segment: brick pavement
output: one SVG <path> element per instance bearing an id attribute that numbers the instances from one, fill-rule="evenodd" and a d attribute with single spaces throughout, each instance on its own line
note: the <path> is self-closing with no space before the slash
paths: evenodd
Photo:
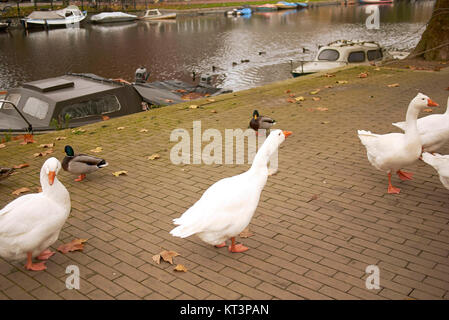
<path id="1" fill-rule="evenodd" d="M 0 208 L 13 199 L 12 191 L 21 187 L 37 188 L 39 171 L 44 159 L 33 157 L 40 143 L 51 143 L 56 136 L 66 136 L 68 140 L 56 141 L 54 156 L 62 160 L 64 144 L 70 144 L 78 151 L 88 152 L 99 145 L 104 149 L 99 155 L 107 159 L 111 165 L 89 176 L 85 182 L 75 183 L 73 175 L 62 171 L 59 177 L 71 194 L 72 213 L 53 248 L 74 238 L 88 238 L 85 250 L 64 255 L 58 253 L 50 259 L 44 272 L 24 271 L 23 262 L 10 263 L 0 258 L 0 299 L 449 299 L 449 191 L 442 186 L 434 170 L 420 161 L 407 169 L 416 173 L 414 181 L 400 182 L 395 176 L 394 184 L 402 189 L 399 195 L 386 195 L 387 176 L 371 167 L 356 133 L 357 128 L 380 133 L 399 131 L 390 124 L 403 119 L 409 101 L 419 92 L 425 93 L 443 106 L 435 112 L 444 112 L 449 91 L 444 90 L 449 84 L 449 69 L 432 72 L 368 68 L 370 76 L 364 80 L 356 77 L 364 67 L 338 72 L 335 78 L 316 77 L 289 80 L 264 87 L 216 97 L 216 101 L 198 109 L 189 109 L 190 102 L 86 126 L 86 132 L 79 135 L 64 130 L 36 137 L 39 144 L 19 146 L 17 141 L 8 142 L 6 148 L 0 149 L 0 164 L 6 166 L 27 162 L 31 165 L 0 183 Z M 169 142 L 169 133 L 176 128 L 192 129 L 192 120 L 201 120 L 203 129 L 246 128 L 254 108 L 278 120 L 276 127 L 295 132 L 282 146 L 279 155 L 279 173 L 269 178 L 250 228 L 254 235 L 242 241 L 251 249 L 243 254 L 236 254 L 204 244 L 195 236 L 184 239 L 174 238 L 169 233 L 173 226 L 171 222 L 193 204 L 212 183 L 222 178 L 243 172 L 249 165 L 172 165 L 168 159 L 173 142 Z M 188 273 L 175 273 L 168 263 L 155 264 L 151 257 L 164 249 L 174 250 L 181 254 L 175 261 L 188 267 Z M 81 290 L 67 290 L 65 286 L 67 265 L 80 266 Z M 367 290 L 365 267 L 371 264 L 380 266 L 380 290 Z M 287 102 L 286 89 L 307 99 L 300 104 Z M 320 101 L 312 101 L 309 92 L 320 87 Z M 128 176 L 114 177 L 111 172 L 127 169 Z M 162 158 L 151 161 L 145 157 L 158 152 Z M 328 111 L 309 111 L 317 106 L 326 107 Z M 348 80 L 349 84 L 335 84 L 336 80 Z M 399 83 L 400 87 L 388 88 L 390 83 Z M 448 145 L 440 153 L 449 154 Z M 149 129 L 146 133 L 138 132 L 142 128 Z M 119 125 L 126 128 L 118 132 Z"/>

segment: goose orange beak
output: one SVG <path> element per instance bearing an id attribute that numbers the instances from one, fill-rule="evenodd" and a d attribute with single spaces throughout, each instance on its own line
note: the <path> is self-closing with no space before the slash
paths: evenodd
<path id="1" fill-rule="evenodd" d="M 435 107 L 439 106 L 439 104 L 435 102 L 430 99 L 428 99 L 428 106 L 431 107 Z"/>
<path id="2" fill-rule="evenodd" d="M 290 131 L 283 131 L 283 133 L 285 137 L 286 138 L 292 134 L 292 132 Z"/>
<path id="3" fill-rule="evenodd" d="M 50 171 L 48 175 L 49 183 L 51 185 L 53 185 L 56 174 L 55 171 Z"/>

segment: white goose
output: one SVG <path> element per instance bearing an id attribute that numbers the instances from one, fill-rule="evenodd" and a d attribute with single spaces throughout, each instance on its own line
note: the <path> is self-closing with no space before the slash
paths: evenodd
<path id="1" fill-rule="evenodd" d="M 417 127 L 417 118 L 420 111 L 428 106 L 438 106 L 428 97 L 420 93 L 410 102 L 407 110 L 406 119 L 406 126 L 405 133 L 391 133 L 382 135 L 374 134 L 369 131 L 358 130 L 358 135 L 362 143 L 367 148 L 367 155 L 368 159 L 373 166 L 379 170 L 388 172 L 388 193 L 399 193 L 400 189 L 392 186 L 391 181 L 391 173 L 396 172 L 401 180 L 411 180 L 413 174 L 399 170 L 400 169 L 415 162 L 420 157 L 422 150 L 422 146 Z"/>
<path id="2" fill-rule="evenodd" d="M 42 193 L 29 194 L 24 195 L 14 200 L 5 206 L 0 212 L 0 256 L 8 260 L 21 260 L 27 257 L 26 269 L 31 270 L 38 271 L 46 269 L 45 262 L 36 263 L 32 263 L 32 258 L 36 257 L 40 260 L 46 260 L 55 253 L 47 249 L 50 246 L 58 239 L 60 231 L 69 215 L 71 208 L 69 192 L 56 177 L 57 174 L 61 168 L 61 164 L 56 158 L 52 157 L 45 161 L 40 172 L 40 180 L 42 188 Z"/>
<path id="3" fill-rule="evenodd" d="M 273 130 L 258 151 L 249 170 L 239 175 L 220 180 L 207 189 L 200 199 L 179 218 L 173 220 L 176 226 L 170 233 L 174 236 L 184 238 L 196 234 L 206 243 L 221 247 L 226 246 L 226 240 L 230 238 L 232 243 L 229 247 L 230 252 L 243 252 L 249 249 L 241 244 L 235 244 L 235 237 L 247 227 L 257 207 L 261 193 L 266 183 L 268 176 L 267 164 L 271 155 L 277 150 L 279 146 L 292 132 L 287 131 Z"/>
<path id="4" fill-rule="evenodd" d="M 439 174 L 440 180 L 444 186 L 448 189 L 449 189 L 449 155 L 431 154 L 426 152 L 422 154 L 422 160 L 426 163 L 430 165 L 435 169 L 436 169 Z"/>
<path id="5" fill-rule="evenodd" d="M 435 114 L 423 117 L 417 120 L 417 126 L 420 137 L 422 143 L 422 147 L 424 152 L 435 152 L 445 144 L 449 139 L 449 98 L 448 96 L 447 108 L 445 114 Z M 397 122 L 392 124 L 405 131 L 406 123 L 404 122 Z"/>

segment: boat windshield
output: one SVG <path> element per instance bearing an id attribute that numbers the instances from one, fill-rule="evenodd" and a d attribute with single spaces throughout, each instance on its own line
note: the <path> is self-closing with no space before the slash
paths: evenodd
<path id="1" fill-rule="evenodd" d="M 45 119 L 46 116 L 48 112 L 49 107 L 48 103 L 44 101 L 34 97 L 29 97 L 26 102 L 24 106 L 22 111 L 25 113 L 34 117 L 41 120 Z"/>
<path id="2" fill-rule="evenodd" d="M 154 10 L 149 10 L 148 12 L 147 10 L 147 15 L 159 15 L 159 12 Z"/>
<path id="3" fill-rule="evenodd" d="M 95 115 L 100 115 L 109 113 L 117 111 L 121 108 L 119 101 L 115 95 L 106 95 L 101 97 L 93 99 L 78 103 L 71 104 L 64 107 L 61 112 L 61 117 L 65 118 L 67 114 L 71 119 L 77 119 Z"/>
<path id="4" fill-rule="evenodd" d="M 21 96 L 20 94 L 14 93 L 10 93 L 12 94 L 8 94 L 4 100 L 10 101 L 16 105 L 14 106 L 17 106 L 20 100 Z M 9 103 L 0 103 L 0 109 L 14 109 L 12 105 Z"/>
<path id="5" fill-rule="evenodd" d="M 365 60 L 365 52 L 363 51 L 357 51 L 355 52 L 351 52 L 348 57 L 348 62 L 353 63 L 364 62 Z"/>
<path id="6" fill-rule="evenodd" d="M 326 49 L 322 51 L 321 51 L 318 56 L 318 60 L 327 61 L 336 61 L 339 57 L 340 55 L 338 51 L 333 49 Z"/>
<path id="7" fill-rule="evenodd" d="M 367 52 L 367 56 L 369 61 L 378 60 L 382 59 L 383 55 L 381 49 L 377 49 L 375 50 L 368 50 Z"/>

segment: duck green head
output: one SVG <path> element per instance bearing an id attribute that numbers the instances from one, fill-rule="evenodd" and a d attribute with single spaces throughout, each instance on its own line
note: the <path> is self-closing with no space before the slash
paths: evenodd
<path id="1" fill-rule="evenodd" d="M 74 155 L 74 151 L 72 147 L 68 145 L 66 145 L 64 149 L 66 154 L 67 154 L 67 156 L 73 157 Z"/>
<path id="2" fill-rule="evenodd" d="M 253 113 L 253 118 L 256 119 L 259 117 L 259 113 L 258 110 L 254 110 Z"/>

